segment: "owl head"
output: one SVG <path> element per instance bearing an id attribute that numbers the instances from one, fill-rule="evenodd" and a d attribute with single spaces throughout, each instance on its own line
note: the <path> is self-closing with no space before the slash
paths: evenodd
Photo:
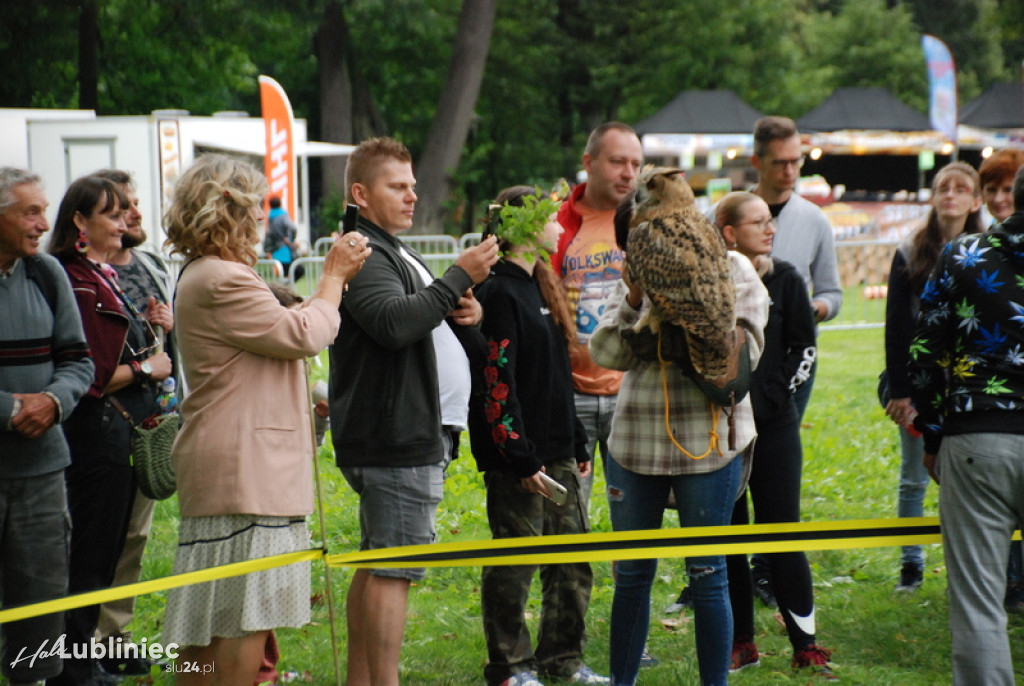
<path id="1" fill-rule="evenodd" d="M 638 178 L 635 196 L 635 206 L 633 220 L 633 226 L 646 220 L 654 210 L 659 214 L 671 210 L 676 210 L 695 206 L 695 196 L 684 178 L 684 170 L 676 168 L 647 165 L 642 170 Z"/>

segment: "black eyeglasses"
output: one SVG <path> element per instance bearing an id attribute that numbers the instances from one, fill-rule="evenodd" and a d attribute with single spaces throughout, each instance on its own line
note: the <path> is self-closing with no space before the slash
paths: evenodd
<path id="1" fill-rule="evenodd" d="M 772 159 L 771 162 L 772 166 L 777 169 L 782 169 L 791 166 L 801 169 L 804 165 L 806 161 L 806 155 L 802 155 L 798 158 L 788 159 Z"/>

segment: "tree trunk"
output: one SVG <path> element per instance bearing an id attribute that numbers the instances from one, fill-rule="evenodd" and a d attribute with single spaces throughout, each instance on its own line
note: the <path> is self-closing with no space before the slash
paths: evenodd
<path id="1" fill-rule="evenodd" d="M 323 17 L 314 39 L 319 72 L 321 137 L 324 141 L 338 143 L 349 143 L 353 142 L 352 106 L 352 87 L 346 55 L 349 38 L 347 24 L 339 2 L 333 1 L 325 4 Z M 324 157 L 322 161 L 322 197 L 326 200 L 334 192 L 344 193 L 344 173 L 346 157 Z"/>
<path id="2" fill-rule="evenodd" d="M 368 137 L 386 134 L 387 128 L 366 83 L 358 74 L 356 66 L 356 54 L 352 47 L 349 29 L 342 5 L 338 0 L 331 0 L 325 4 L 323 18 L 314 39 L 318 64 L 320 91 L 321 136 L 324 141 L 345 144 L 355 144 Z M 323 162 L 322 191 L 325 200 L 334 192 L 345 194 L 344 173 L 347 157 L 324 157 Z"/>
<path id="3" fill-rule="evenodd" d="M 473 113 L 480 90 L 496 13 L 497 0 L 463 0 L 453 53 L 437 110 L 424 149 L 417 166 L 417 193 L 419 197 L 413 231 L 417 233 L 444 233 L 444 203 L 448 198 L 453 182 L 452 174 L 457 169 L 472 121 Z"/>
<path id="4" fill-rule="evenodd" d="M 78 107 L 84 109 L 98 109 L 98 13 L 97 0 L 82 0 L 79 5 L 79 98 Z"/>

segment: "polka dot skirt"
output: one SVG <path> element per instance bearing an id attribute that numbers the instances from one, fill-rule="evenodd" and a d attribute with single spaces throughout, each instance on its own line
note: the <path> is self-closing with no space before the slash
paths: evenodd
<path id="1" fill-rule="evenodd" d="M 310 621 L 310 565 L 308 561 L 244 575 L 168 590 L 163 643 L 176 643 L 180 646 L 206 646 L 212 637 L 237 638 L 252 632 L 283 627 L 300 627 Z M 306 550 L 311 546 L 305 518 L 244 515 L 182 518 L 179 530 L 179 540 L 173 570 L 177 574 L 284 553 Z"/>

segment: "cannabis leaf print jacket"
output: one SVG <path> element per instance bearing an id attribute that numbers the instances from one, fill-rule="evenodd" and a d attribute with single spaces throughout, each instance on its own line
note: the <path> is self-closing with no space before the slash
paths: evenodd
<path id="1" fill-rule="evenodd" d="M 914 404 L 919 413 L 914 425 L 925 434 L 925 451 L 936 454 L 943 435 L 985 432 L 1024 434 L 1024 212 L 1018 212 L 986 233 L 958 237 L 946 247 L 921 296 L 921 307 L 910 351 L 910 372 Z"/>

